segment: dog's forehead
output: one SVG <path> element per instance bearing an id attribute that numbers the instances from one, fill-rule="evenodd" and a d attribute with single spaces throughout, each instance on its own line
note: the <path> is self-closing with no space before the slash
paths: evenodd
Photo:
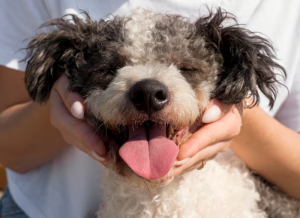
<path id="1" fill-rule="evenodd" d="M 192 37 L 195 32 L 195 25 L 193 24 L 186 18 L 174 15 L 168 15 L 142 9 L 135 9 L 129 17 L 125 18 L 124 25 L 124 44 L 121 49 L 120 53 L 129 58 L 129 61 L 134 64 L 143 64 L 157 61 L 161 63 L 184 63 L 184 59 L 188 59 L 191 65 L 190 61 L 193 55 L 192 50 L 190 46 Z M 202 41 L 197 43 L 199 45 L 204 45 L 203 41 L 204 40 L 198 37 L 196 41 Z"/>

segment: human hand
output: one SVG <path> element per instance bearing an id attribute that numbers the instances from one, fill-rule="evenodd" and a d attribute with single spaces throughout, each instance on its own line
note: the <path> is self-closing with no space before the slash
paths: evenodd
<path id="1" fill-rule="evenodd" d="M 50 96 L 50 117 L 52 125 L 57 128 L 60 132 L 65 141 L 70 144 L 75 146 L 92 157 L 92 158 L 105 164 L 105 156 L 106 152 L 104 144 L 99 135 L 95 134 L 95 130 L 84 120 L 84 110 L 85 112 L 84 102 L 83 98 L 79 94 L 72 92 L 68 91 L 67 87 L 68 85 L 68 80 L 66 76 L 62 75 L 54 84 Z"/>
<path id="2" fill-rule="evenodd" d="M 242 104 L 230 106 L 222 104 L 222 103 L 214 99 L 213 99 L 208 106 L 202 118 L 202 122 L 206 123 L 196 132 L 184 143 L 180 146 L 180 150 L 177 158 L 178 162 L 173 174 L 175 176 L 179 175 L 197 168 L 200 169 L 207 161 L 212 159 L 216 157 L 218 153 L 226 151 L 230 145 L 233 138 L 239 134 L 241 127 L 242 117 L 241 119 L 243 106 Z"/>

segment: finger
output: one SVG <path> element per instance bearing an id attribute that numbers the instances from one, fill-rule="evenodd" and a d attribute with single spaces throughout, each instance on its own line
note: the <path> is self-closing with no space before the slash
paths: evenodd
<path id="1" fill-rule="evenodd" d="M 202 117 L 202 122 L 205 123 L 209 123 L 214 122 L 221 119 L 223 117 L 231 110 L 234 105 L 227 105 L 223 104 L 219 101 L 215 99 L 212 99 L 206 109 Z"/>
<path id="2" fill-rule="evenodd" d="M 200 169 L 198 168 L 203 167 L 203 163 L 205 165 L 208 161 L 212 160 L 219 154 L 216 154 L 208 158 L 201 160 L 197 161 L 195 164 L 190 167 L 189 167 L 186 169 L 183 168 L 182 172 L 179 174 L 181 175 L 187 172 L 191 171 L 195 169 Z"/>
<path id="3" fill-rule="evenodd" d="M 95 152 L 97 156 L 98 155 L 101 155 L 99 156 L 104 157 L 106 153 L 105 145 L 104 144 L 100 137 L 90 125 L 84 121 L 78 120 L 76 120 L 72 126 L 71 128 L 72 128 L 73 135 L 76 135 L 78 140 L 82 142 L 85 147 L 90 150 Z"/>
<path id="4" fill-rule="evenodd" d="M 181 174 L 192 170 L 200 166 L 202 161 L 207 161 L 211 160 L 216 157 L 218 153 L 227 150 L 230 144 L 230 141 L 224 141 L 220 142 L 211 146 L 209 146 L 200 151 L 192 157 L 184 164 L 180 166 L 177 166 L 174 171 L 174 176 L 180 175 Z"/>
<path id="5" fill-rule="evenodd" d="M 79 142 L 78 140 L 73 143 L 72 141 L 74 141 L 74 137 L 73 137 L 69 135 L 64 135 L 63 137 L 67 142 L 71 142 L 69 144 L 76 146 L 78 149 L 86 153 L 90 156 L 95 160 L 99 162 L 105 166 L 107 166 L 109 164 L 109 160 L 107 156 L 105 158 L 100 156 L 95 152 L 92 150 L 88 148 L 84 145 L 80 143 Z"/>
<path id="6" fill-rule="evenodd" d="M 103 142 L 98 134 L 96 134 L 94 130 L 89 124 L 82 120 L 79 120 L 70 115 L 69 111 L 65 106 L 63 102 L 59 93 L 55 89 L 51 94 L 50 110 L 50 114 L 51 122 L 55 127 L 61 130 L 72 133 L 72 137 L 76 139 L 85 146 L 89 149 L 92 150 L 102 157 L 105 156 L 106 150 Z"/>
<path id="7" fill-rule="evenodd" d="M 86 149 L 82 150 L 86 153 L 96 161 L 99 162 L 106 167 L 108 166 L 109 162 L 107 155 L 105 158 L 100 156 L 95 152 L 92 150 L 87 149 L 89 148 L 83 147 Z"/>
<path id="8" fill-rule="evenodd" d="M 87 150 L 86 146 L 84 146 L 76 137 L 75 139 L 73 135 L 64 133 L 63 136 L 64 140 L 70 144 L 70 145 L 74 145 L 75 146 L 79 149 L 84 152 L 88 151 Z"/>
<path id="9" fill-rule="evenodd" d="M 205 159 L 205 161 L 213 160 L 218 154 L 219 153 L 216 154 Z M 227 149 L 228 149 L 228 148 L 227 147 Z"/>
<path id="10" fill-rule="evenodd" d="M 65 105 L 71 114 L 78 119 L 83 119 L 84 117 L 85 106 L 84 105 L 84 100 L 80 94 L 73 92 L 69 91 L 68 88 L 68 84 L 69 82 L 66 76 L 64 75 L 62 75 L 56 82 L 53 88 L 54 88 L 54 91 L 58 92 L 60 95 Z"/>
<path id="11" fill-rule="evenodd" d="M 196 169 L 202 168 L 206 165 L 206 161 L 201 161 L 203 160 L 197 162 L 197 163 L 190 167 L 180 172 L 178 175 L 176 173 L 176 176 L 181 175 L 182 175 L 188 172 L 192 171 Z"/>
<path id="12" fill-rule="evenodd" d="M 235 136 L 239 134 L 241 125 L 241 117 L 237 109 L 233 107 L 231 112 L 227 113 L 222 119 L 217 122 L 205 125 L 196 132 L 184 143 L 180 147 L 179 153 L 177 159 L 180 160 L 184 159 L 188 157 L 191 157 L 197 153 L 202 149 L 210 145 L 217 143 L 221 140 L 222 141 L 231 140 Z"/>
<path id="13" fill-rule="evenodd" d="M 61 133 L 62 136 L 65 141 L 70 145 L 74 145 L 74 144 L 73 141 L 74 143 L 74 138 L 68 134 L 63 133 L 65 134 L 63 134 Z"/>

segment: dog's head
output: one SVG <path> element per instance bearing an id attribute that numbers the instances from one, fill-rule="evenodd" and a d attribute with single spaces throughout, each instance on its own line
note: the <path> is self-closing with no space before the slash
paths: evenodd
<path id="1" fill-rule="evenodd" d="M 33 37 L 27 48 L 29 60 L 25 80 L 29 93 L 33 100 L 42 103 L 48 100 L 53 83 L 62 74 L 66 74 L 69 80 L 69 89 L 80 93 L 85 99 L 88 110 L 86 118 L 95 120 L 97 131 L 105 142 L 114 170 L 120 174 L 128 177 L 134 173 L 146 179 L 163 181 L 172 168 L 178 152 L 178 146 L 201 125 L 201 116 L 210 99 L 215 98 L 226 104 L 237 104 L 251 95 L 255 104 L 259 101 L 258 88 L 269 100 L 272 107 L 276 94 L 276 80 L 274 69 L 285 70 L 271 59 L 274 58 L 273 49 L 269 42 L 236 24 L 225 27 L 223 21 L 236 21 L 230 15 L 220 9 L 193 22 L 186 18 L 176 15 L 163 14 L 137 8 L 129 17 L 116 17 L 107 21 L 94 21 L 86 14 L 87 19 L 85 21 L 72 14 L 71 21 L 64 18 L 50 20 L 43 26 L 55 26 L 54 31 L 39 34 Z"/>

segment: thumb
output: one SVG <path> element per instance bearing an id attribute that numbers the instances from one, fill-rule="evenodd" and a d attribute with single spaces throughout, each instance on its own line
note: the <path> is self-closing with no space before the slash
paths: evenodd
<path id="1" fill-rule="evenodd" d="M 83 98 L 77 93 L 76 92 L 72 92 L 67 89 L 69 81 L 65 75 L 61 75 L 54 85 L 54 90 L 58 92 L 61 97 L 62 100 L 69 111 L 73 116 L 74 117 L 78 119 L 83 119 L 84 117 L 85 107 Z"/>
<path id="2" fill-rule="evenodd" d="M 205 123 L 209 123 L 214 122 L 222 118 L 227 110 L 226 105 L 223 105 L 222 103 L 215 99 L 212 99 L 208 105 L 202 117 L 202 122 Z"/>
<path id="3" fill-rule="evenodd" d="M 243 112 L 243 102 L 238 103 L 240 104 L 232 105 L 228 105 L 224 104 L 219 101 L 215 99 L 212 99 L 208 105 L 202 117 L 202 122 L 205 123 L 211 123 L 221 119 L 223 117 L 231 110 L 235 107 L 237 108 L 241 116 L 242 116 Z"/>

